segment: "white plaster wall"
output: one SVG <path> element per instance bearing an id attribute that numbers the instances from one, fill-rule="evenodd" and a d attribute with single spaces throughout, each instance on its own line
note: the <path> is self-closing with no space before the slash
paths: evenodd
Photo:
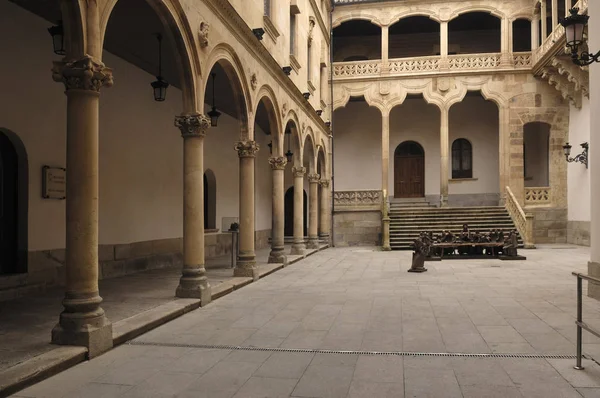
<path id="1" fill-rule="evenodd" d="M 449 120 L 449 177 L 452 178 L 452 144 L 455 139 L 465 138 L 471 142 L 473 158 L 473 179 L 453 182 L 449 185 L 449 194 L 499 193 L 499 113 L 497 105 L 480 97 L 467 96 L 462 102 L 455 105 L 450 109 Z"/>
<path id="2" fill-rule="evenodd" d="M 570 163 L 567 168 L 568 178 L 568 219 L 572 221 L 590 221 L 590 170 L 585 168 L 581 163 Z M 572 156 L 581 152 L 580 143 L 589 142 L 590 138 L 590 100 L 584 97 L 581 110 L 571 105 L 570 112 L 569 137 L 568 140 L 573 147 L 572 152 Z"/>
<path id="3" fill-rule="evenodd" d="M 394 154 L 398 145 L 405 141 L 415 141 L 423 147 L 425 154 L 425 195 L 440 194 L 440 112 L 436 106 L 427 104 L 423 99 L 407 99 L 403 104 L 394 108 L 390 114 L 389 159 L 389 178 L 390 196 L 394 196 Z"/>
<path id="4" fill-rule="evenodd" d="M 158 103 L 153 100 L 150 84 L 154 77 L 106 52 L 103 61 L 114 70 L 115 86 L 102 90 L 100 110 L 100 153 L 99 232 L 100 244 L 114 244 L 182 236 L 182 189 L 183 141 L 178 129 L 173 126 L 174 116 L 181 113 L 181 91 L 170 86 L 165 103 Z M 0 70 L 11 79 L 5 79 L 0 104 L 0 127 L 13 131 L 22 139 L 28 154 L 30 175 L 29 222 L 29 251 L 64 248 L 65 226 L 65 201 L 46 200 L 41 198 L 41 169 L 43 165 L 64 167 L 66 148 L 66 99 L 63 86 L 52 81 L 50 70 L 52 61 L 59 58 L 52 53 L 51 42 L 46 30 L 50 23 L 8 2 L 0 2 L 0 51 L 19 62 L 1 62 Z M 238 216 L 239 159 L 233 147 L 239 136 L 239 122 L 228 115 L 222 115 L 218 127 L 210 130 L 205 141 L 205 169 L 212 168 L 217 179 L 217 227 L 221 228 L 221 216 Z M 257 128 L 257 139 L 261 147 L 256 159 L 256 230 L 271 229 L 271 173 L 267 160 L 269 138 Z"/>
<path id="5" fill-rule="evenodd" d="M 335 191 L 370 189 L 381 189 L 381 114 L 378 109 L 370 107 L 364 102 L 349 102 L 346 107 L 335 111 L 334 115 L 335 133 L 334 137 Z"/>

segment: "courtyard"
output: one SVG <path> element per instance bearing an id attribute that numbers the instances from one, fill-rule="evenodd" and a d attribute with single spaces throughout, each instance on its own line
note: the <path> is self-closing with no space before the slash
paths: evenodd
<path id="1" fill-rule="evenodd" d="M 576 286 L 572 271 L 585 272 L 590 249 L 571 245 L 553 245 L 525 251 L 526 261 L 472 260 L 453 260 L 426 263 L 429 272 L 410 275 L 410 252 L 382 252 L 372 248 L 336 248 L 324 250 L 153 330 L 90 361 L 85 362 L 14 395 L 18 397 L 437 397 L 600 397 L 600 368 L 591 358 L 600 357 L 600 340 L 584 332 L 585 371 L 574 371 Z M 591 326 L 600 327 L 600 308 L 595 300 L 584 298 L 584 318 Z"/>

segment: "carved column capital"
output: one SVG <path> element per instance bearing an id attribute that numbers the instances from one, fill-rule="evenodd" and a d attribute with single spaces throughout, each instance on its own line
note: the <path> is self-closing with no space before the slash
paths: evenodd
<path id="1" fill-rule="evenodd" d="M 90 56 L 86 56 L 78 60 L 70 61 L 55 61 L 52 70 L 52 76 L 54 81 L 63 83 L 67 91 L 72 90 L 87 90 L 99 92 L 102 87 L 109 87 L 113 85 L 113 78 L 112 69 L 108 68 L 101 62 L 96 60 Z"/>
<path id="2" fill-rule="evenodd" d="M 330 184 L 330 181 L 325 179 L 321 179 L 320 181 L 320 185 L 324 188 L 329 188 Z"/>
<path id="3" fill-rule="evenodd" d="M 319 183 L 320 179 L 320 175 L 315 173 L 316 174 L 308 174 L 307 176 L 309 183 L 314 184 L 315 184 Z"/>
<path id="4" fill-rule="evenodd" d="M 174 125 L 180 129 L 183 138 L 200 137 L 204 137 L 210 125 L 210 120 L 207 116 L 200 114 L 194 114 L 190 115 L 183 115 L 175 117 Z"/>
<path id="5" fill-rule="evenodd" d="M 306 173 L 306 168 L 304 167 L 293 167 L 292 170 L 293 176 L 296 177 L 303 177 Z"/>
<path id="6" fill-rule="evenodd" d="M 255 157 L 256 154 L 260 148 L 256 141 L 240 141 L 235 144 L 234 149 L 238 152 L 238 156 L 241 158 Z"/>
<path id="7" fill-rule="evenodd" d="M 287 164 L 287 158 L 285 157 L 271 157 L 270 159 L 269 157 L 269 162 L 273 170 L 284 170 Z"/>

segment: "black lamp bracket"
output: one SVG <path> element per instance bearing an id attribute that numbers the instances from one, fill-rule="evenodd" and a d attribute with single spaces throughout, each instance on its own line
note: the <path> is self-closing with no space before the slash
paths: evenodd
<path id="1" fill-rule="evenodd" d="M 570 156 L 566 155 L 565 154 L 567 162 L 571 163 L 574 162 L 578 162 L 584 164 L 588 169 L 588 159 L 589 145 L 586 141 L 580 145 L 583 149 L 582 153 L 579 154 L 573 157 L 568 157 Z"/>

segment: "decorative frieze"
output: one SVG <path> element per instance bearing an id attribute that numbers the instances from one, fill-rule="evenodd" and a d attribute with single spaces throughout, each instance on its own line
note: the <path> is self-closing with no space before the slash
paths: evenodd
<path id="1" fill-rule="evenodd" d="M 554 57 L 550 64 L 542 69 L 540 77 L 558 90 L 563 98 L 567 100 L 577 108 L 581 108 L 583 96 L 589 97 L 589 72 L 587 67 L 581 67 L 576 65 L 566 56 Z"/>
<path id="2" fill-rule="evenodd" d="M 382 203 L 382 192 L 379 190 L 357 190 L 353 191 L 337 191 L 333 193 L 334 205 L 335 210 L 354 210 L 358 211 L 377 210 L 381 209 Z"/>
<path id="3" fill-rule="evenodd" d="M 112 69 L 108 68 L 101 62 L 96 60 L 90 56 L 86 56 L 78 60 L 65 62 L 66 61 L 55 61 L 53 66 L 52 73 L 53 80 L 64 84 L 67 91 L 72 90 L 89 90 L 99 92 L 102 87 L 109 87 L 113 85 L 113 78 Z"/>
<path id="4" fill-rule="evenodd" d="M 207 116 L 200 114 L 194 114 L 190 115 L 186 115 L 176 116 L 174 123 L 175 127 L 179 128 L 181 132 L 183 138 L 200 137 L 204 137 L 210 125 L 210 120 Z"/>
<path id="5" fill-rule="evenodd" d="M 270 157 L 269 160 L 270 165 L 273 170 L 284 170 L 287 164 L 287 158 L 285 157 Z"/>
<path id="6" fill-rule="evenodd" d="M 548 187 L 525 187 L 525 205 L 547 205 L 551 204 L 551 189 Z"/>
<path id="7" fill-rule="evenodd" d="M 260 148 L 256 141 L 240 141 L 235 144 L 234 149 L 238 152 L 238 156 L 241 158 L 255 157 L 257 152 Z"/>

